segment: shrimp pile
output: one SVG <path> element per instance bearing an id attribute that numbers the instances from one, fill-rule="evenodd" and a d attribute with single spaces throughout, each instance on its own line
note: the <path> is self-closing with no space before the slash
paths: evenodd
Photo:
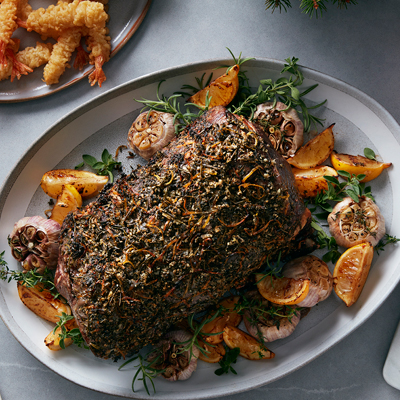
<path id="1" fill-rule="evenodd" d="M 33 69 L 45 64 L 43 72 L 43 81 L 48 85 L 56 84 L 66 69 L 70 67 L 71 56 L 76 52 L 75 60 L 73 64 L 74 68 L 81 70 L 88 63 L 95 67 L 89 78 L 92 87 L 97 83 L 100 87 L 106 79 L 102 66 L 109 60 L 111 50 L 110 39 L 106 25 L 109 19 L 106 9 L 108 0 L 60 0 L 55 4 L 41 9 L 33 10 L 28 0 L 0 0 L 0 80 L 20 78 L 24 75 L 31 73 Z M 37 42 L 35 47 L 28 47 L 19 51 L 20 43 L 19 39 L 13 38 L 13 33 L 19 28 L 24 29 L 28 32 L 35 32 L 39 34 L 44 42 Z"/>

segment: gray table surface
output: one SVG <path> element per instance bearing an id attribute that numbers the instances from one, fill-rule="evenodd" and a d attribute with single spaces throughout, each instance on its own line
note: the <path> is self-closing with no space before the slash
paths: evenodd
<path id="1" fill-rule="evenodd" d="M 340 12 L 334 5 L 322 18 L 310 19 L 297 8 L 298 0 L 292 0 L 293 8 L 287 13 L 265 11 L 264 0 L 154 0 L 143 23 L 129 42 L 104 68 L 107 78 L 102 88 L 92 87 L 84 80 L 61 92 L 39 100 L 0 105 L 0 134 L 1 138 L 0 183 L 6 178 L 17 161 L 44 131 L 67 113 L 101 93 L 130 80 L 161 69 L 207 59 L 229 57 L 225 48 L 229 47 L 236 55 L 243 51 L 243 56 L 266 57 L 280 60 L 294 56 L 299 58 L 301 64 L 339 79 L 363 91 L 381 104 L 400 122 L 400 25 L 398 21 L 400 14 L 400 0 L 365 0 Z M 390 344 L 400 317 L 400 285 L 368 321 L 342 341 L 308 365 L 284 378 L 258 389 L 229 397 L 233 399 L 286 399 L 294 396 L 298 399 L 400 399 L 400 392 L 387 384 L 383 379 L 382 370 Z M 83 388 L 57 375 L 32 357 L 17 341 L 0 320 L 0 392 L 3 400 L 65 399 L 110 400 L 116 397 Z"/>

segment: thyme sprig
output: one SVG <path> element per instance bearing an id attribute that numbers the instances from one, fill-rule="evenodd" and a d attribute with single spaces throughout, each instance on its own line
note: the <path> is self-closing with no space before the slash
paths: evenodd
<path id="1" fill-rule="evenodd" d="M 261 80 L 257 92 L 248 96 L 236 106 L 232 105 L 232 113 L 252 118 L 258 105 L 268 101 L 276 102 L 279 101 L 290 107 L 296 108 L 303 116 L 305 132 L 308 132 L 312 126 L 318 124 L 322 125 L 323 120 L 309 113 L 309 110 L 315 109 L 325 104 L 326 100 L 316 105 L 308 107 L 305 103 L 302 98 L 316 88 L 318 84 L 313 85 L 302 92 L 298 88 L 304 82 L 304 77 L 298 65 L 298 58 L 293 57 L 285 59 L 286 63 L 280 74 L 288 73 L 290 77 L 282 76 L 274 82 L 272 79 L 265 79 Z"/>
<path id="2" fill-rule="evenodd" d="M 161 356 L 160 355 L 151 361 L 148 360 L 148 356 L 153 352 L 149 352 L 144 358 L 140 353 L 125 362 L 117 369 L 120 370 L 126 366 L 134 361 L 138 360 L 140 364 L 138 364 L 133 367 L 138 368 L 132 380 L 132 391 L 135 392 L 135 384 L 136 380 L 142 381 L 145 389 L 148 395 L 150 396 L 150 392 L 148 383 L 148 379 L 151 384 L 153 389 L 153 393 L 156 393 L 155 386 L 153 380 L 155 378 L 159 375 L 166 371 L 164 370 L 155 369 L 153 366 L 157 364 Z"/>
<path id="3" fill-rule="evenodd" d="M 63 311 L 61 316 L 59 316 L 59 320 L 53 330 L 53 334 L 55 334 L 57 329 L 60 328 L 59 339 L 59 344 L 62 349 L 65 349 L 65 340 L 69 338 L 72 339 L 73 343 L 79 347 L 86 348 L 84 349 L 89 349 L 85 342 L 79 329 L 75 328 L 69 330 L 66 326 L 67 322 L 72 320 L 75 318 L 71 315 L 69 315 L 64 312 Z"/>
<path id="4" fill-rule="evenodd" d="M 378 256 L 380 251 L 384 251 L 386 246 L 389 244 L 394 244 L 400 241 L 400 238 L 398 238 L 394 236 L 392 236 L 387 233 L 386 232 L 384 236 L 375 247 L 374 250 L 377 252 Z"/>
<path id="5" fill-rule="evenodd" d="M 107 149 L 104 149 L 101 156 L 101 160 L 97 160 L 94 156 L 88 155 L 86 154 L 82 156 L 83 162 L 76 166 L 75 165 L 75 170 L 83 167 L 85 163 L 95 170 L 98 175 L 104 176 L 108 175 L 111 183 L 113 183 L 114 179 L 114 175 L 113 173 L 114 169 L 119 170 L 121 169 L 121 162 L 116 161 L 112 155 L 111 155 Z"/>
<path id="6" fill-rule="evenodd" d="M 28 271 L 22 271 L 10 270 L 7 263 L 4 259 L 4 250 L 0 255 L 0 280 L 7 281 L 8 283 L 14 280 L 19 282 L 23 285 L 27 287 L 34 287 L 39 284 L 41 284 L 43 288 L 49 290 L 55 298 L 60 296 L 54 284 L 54 273 L 50 270 L 46 268 L 42 274 L 38 273 L 36 268 L 32 270 Z"/>

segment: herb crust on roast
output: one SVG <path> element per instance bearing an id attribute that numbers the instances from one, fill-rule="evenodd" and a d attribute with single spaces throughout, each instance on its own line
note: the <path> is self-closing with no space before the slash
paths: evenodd
<path id="1" fill-rule="evenodd" d="M 301 229 L 309 224 L 309 214 L 298 194 L 290 167 L 275 150 L 262 130 L 248 121 L 232 114 L 222 107 L 215 107 L 201 116 L 149 162 L 103 190 L 96 201 L 68 216 L 62 225 L 59 263 L 56 274 L 56 287 L 69 303 L 84 338 L 95 356 L 115 359 L 132 354 L 148 344 L 156 343 L 170 327 L 193 313 L 199 312 L 216 303 L 228 289 L 242 287 L 263 264 L 291 251 Z"/>

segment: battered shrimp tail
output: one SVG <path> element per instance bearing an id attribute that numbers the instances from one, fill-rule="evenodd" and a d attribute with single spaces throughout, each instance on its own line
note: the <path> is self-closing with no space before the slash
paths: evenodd
<path id="1" fill-rule="evenodd" d="M 73 66 L 76 69 L 82 70 L 84 66 L 88 64 L 89 60 L 89 55 L 81 45 L 79 45 L 76 49 L 77 52 Z"/>
<path id="2" fill-rule="evenodd" d="M 26 75 L 29 73 L 33 72 L 33 69 L 19 61 L 18 61 L 13 52 L 11 49 L 7 49 L 6 52 L 7 57 L 9 58 L 12 63 L 11 80 L 12 83 L 16 76 L 18 80 L 19 80 L 22 75 Z"/>
<path id="3" fill-rule="evenodd" d="M 95 69 L 89 76 L 89 81 L 91 85 L 92 86 L 94 86 L 97 82 L 101 88 L 102 83 L 106 80 L 106 77 L 102 67 L 105 61 L 103 56 L 97 56 L 95 59 Z"/>

